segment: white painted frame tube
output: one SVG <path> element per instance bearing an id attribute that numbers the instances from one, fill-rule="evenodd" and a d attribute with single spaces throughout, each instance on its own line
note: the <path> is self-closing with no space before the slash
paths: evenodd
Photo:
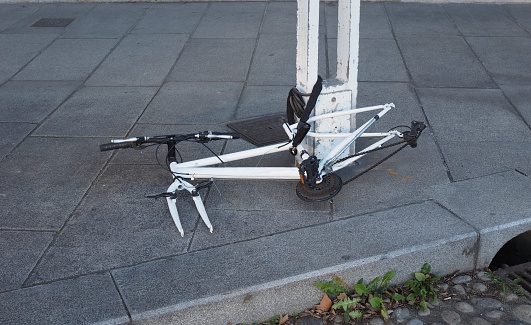
<path id="1" fill-rule="evenodd" d="M 298 167 L 206 167 L 221 163 L 240 160 L 270 154 L 287 150 L 292 147 L 286 142 L 238 152 L 181 163 L 172 162 L 169 167 L 175 177 L 190 179 L 274 179 L 295 180 L 299 179 L 299 172 Z M 393 103 L 388 104 L 330 113 L 312 117 L 308 121 L 335 116 L 353 114 L 375 110 L 381 110 L 376 115 L 361 126 L 352 133 L 343 133 L 340 137 L 345 137 L 342 142 L 331 151 L 329 155 L 321 160 L 319 167 L 319 171 L 323 176 L 333 171 L 337 171 L 360 158 L 356 157 L 336 165 L 336 167 L 331 167 L 331 163 L 357 139 L 365 132 L 367 128 L 394 107 Z M 395 131 L 380 133 L 371 133 L 366 136 L 371 136 L 384 137 L 382 139 L 364 149 L 360 152 L 371 150 L 383 144 L 399 134 Z M 294 135 L 296 124 L 289 127 L 284 127 L 286 133 Z M 333 135 L 329 133 L 321 134 L 315 133 L 311 136 L 318 137 L 330 137 Z M 305 148 L 302 144 L 297 147 L 299 153 L 306 152 Z"/>

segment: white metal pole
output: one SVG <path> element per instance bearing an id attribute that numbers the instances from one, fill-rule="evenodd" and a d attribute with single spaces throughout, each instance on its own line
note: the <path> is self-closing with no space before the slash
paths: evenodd
<path id="1" fill-rule="evenodd" d="M 297 85 L 300 90 L 309 93 L 317 80 L 318 70 L 319 20 L 319 0 L 298 0 L 297 23 L 297 54 L 296 58 L 297 74 Z"/>
<path id="2" fill-rule="evenodd" d="M 338 18 L 337 75 L 336 80 L 325 80 L 321 94 L 314 109 L 316 115 L 352 109 L 356 107 L 357 87 L 357 70 L 359 51 L 359 32 L 360 0 L 338 0 Z M 317 79 L 318 70 L 319 34 L 319 0 L 298 0 L 297 51 L 297 87 L 304 92 L 310 92 Z M 327 133 L 343 133 L 356 129 L 355 116 L 346 115 L 313 122 L 313 131 Z M 321 157 L 326 155 L 339 143 L 337 139 L 332 138 L 315 140 L 307 138 L 308 147 L 313 149 L 313 154 Z"/>

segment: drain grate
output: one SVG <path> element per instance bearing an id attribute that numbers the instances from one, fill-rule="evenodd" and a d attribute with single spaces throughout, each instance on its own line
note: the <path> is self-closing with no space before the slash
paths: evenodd
<path id="1" fill-rule="evenodd" d="M 68 18 L 42 18 L 30 26 L 33 27 L 67 27 L 68 25 L 74 21 L 74 19 Z"/>
<path id="2" fill-rule="evenodd" d="M 507 276 L 510 280 L 521 279 L 521 282 L 517 283 L 525 290 L 526 295 L 531 296 L 531 261 L 526 263 L 517 265 L 506 268 L 497 270 L 498 275 Z"/>
<path id="3" fill-rule="evenodd" d="M 287 142 L 289 140 L 283 128 L 284 120 L 282 115 L 274 115 L 272 116 L 267 116 L 245 120 L 228 123 L 227 126 L 241 135 L 243 139 L 257 146 L 263 146 L 281 142 Z"/>

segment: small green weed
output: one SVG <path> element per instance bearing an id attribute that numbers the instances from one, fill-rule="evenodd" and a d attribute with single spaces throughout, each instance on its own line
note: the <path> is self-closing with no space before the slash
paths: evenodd
<path id="1" fill-rule="evenodd" d="M 366 283 L 363 278 L 351 286 L 346 283 L 341 278 L 334 276 L 331 281 L 319 281 L 314 283 L 315 286 L 335 300 L 331 307 L 333 311 L 343 313 L 344 322 L 347 323 L 351 320 L 359 320 L 380 314 L 385 320 L 389 320 L 389 315 L 388 310 L 406 304 L 427 308 L 427 302 L 431 300 L 437 300 L 437 291 L 436 282 L 440 280 L 440 277 L 431 274 L 431 266 L 425 263 L 419 272 L 415 272 L 412 277 L 401 286 L 391 286 L 391 282 L 395 275 L 395 271 L 390 271 L 380 277 L 376 277 L 371 281 Z"/>
<path id="2" fill-rule="evenodd" d="M 333 281 L 318 281 L 314 282 L 314 286 L 318 287 L 317 288 L 325 293 L 331 297 L 334 298 L 341 294 L 342 293 L 348 294 L 351 290 L 348 289 L 344 281 L 337 276 L 334 276 L 332 280 Z"/>
<path id="3" fill-rule="evenodd" d="M 491 279 L 491 283 L 499 287 L 502 291 L 504 295 L 506 295 L 511 292 L 517 295 L 523 295 L 524 291 L 519 284 L 522 280 L 522 278 L 517 278 L 512 280 L 505 276 L 501 276 L 498 274 L 491 272 L 487 273 Z"/>
<path id="4" fill-rule="evenodd" d="M 405 297 L 397 292 L 390 292 L 390 282 L 395 275 L 394 271 L 390 271 L 381 277 L 375 277 L 372 281 L 365 283 L 363 278 L 353 285 L 354 289 L 337 276 L 333 277 L 332 281 L 319 281 L 314 283 L 317 288 L 333 298 L 338 298 L 336 302 L 332 305 L 332 310 L 338 310 L 343 312 L 344 321 L 347 322 L 351 319 L 358 320 L 362 319 L 364 315 L 369 316 L 378 313 L 385 319 L 389 319 L 389 315 L 387 311 L 389 303 L 403 300 Z"/>
<path id="5" fill-rule="evenodd" d="M 425 311 L 428 307 L 426 306 L 430 299 L 437 302 L 437 293 L 439 290 L 436 285 L 437 281 L 439 281 L 441 277 L 430 274 L 431 267 L 427 262 L 421 268 L 420 272 L 415 272 L 412 278 L 405 282 L 404 285 L 410 293 L 407 295 L 406 300 L 412 305 L 419 304 Z"/>

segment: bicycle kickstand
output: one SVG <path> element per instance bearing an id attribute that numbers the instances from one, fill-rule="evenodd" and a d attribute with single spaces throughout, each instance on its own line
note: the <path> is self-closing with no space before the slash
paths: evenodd
<path id="1" fill-rule="evenodd" d="M 212 234 L 213 230 L 213 227 L 209 219 L 205 208 L 198 190 L 195 186 L 187 182 L 180 178 L 176 178 L 172 184 L 169 187 L 167 191 L 169 193 L 174 193 L 178 190 L 186 190 L 190 193 L 195 204 L 197 210 L 202 219 L 205 224 L 209 229 Z M 176 203 L 176 199 L 175 194 L 171 196 L 166 196 L 167 204 L 173 220 L 178 230 L 182 237 L 184 237 L 184 231 L 182 227 L 177 209 Z"/>

